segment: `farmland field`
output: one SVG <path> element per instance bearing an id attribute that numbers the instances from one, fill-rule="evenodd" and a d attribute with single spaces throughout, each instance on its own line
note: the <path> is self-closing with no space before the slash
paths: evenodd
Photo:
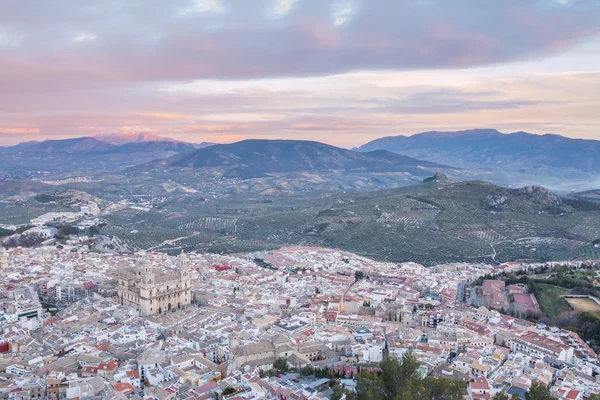
<path id="1" fill-rule="evenodd" d="M 566 300 L 576 312 L 587 312 L 599 318 L 600 318 L 600 304 L 599 304 L 592 300 L 587 298 L 567 298 Z"/>

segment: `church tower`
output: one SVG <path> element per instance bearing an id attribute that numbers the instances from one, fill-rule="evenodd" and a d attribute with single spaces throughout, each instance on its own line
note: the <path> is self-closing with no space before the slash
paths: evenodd
<path id="1" fill-rule="evenodd" d="M 139 304 L 141 315 L 148 315 L 153 314 L 155 306 L 152 299 L 155 294 L 154 275 L 151 262 L 148 260 L 140 260 L 136 266 L 137 271 L 139 275 Z"/>
<path id="2" fill-rule="evenodd" d="M 189 260 L 186 254 L 182 251 L 178 257 L 177 262 L 177 267 L 180 278 L 182 282 L 182 287 L 189 288 L 190 283 Z"/>
<path id="3" fill-rule="evenodd" d="M 149 275 L 152 275 L 152 267 L 151 262 L 140 257 L 136 262 L 135 267 L 136 275 L 140 276 L 145 277 Z"/>
<path id="4" fill-rule="evenodd" d="M 189 260 L 183 249 L 182 249 L 181 253 L 178 255 L 177 260 L 177 267 L 180 269 L 185 269 L 189 268 Z"/>
<path id="5" fill-rule="evenodd" d="M 0 252 L 0 270 L 4 270 L 8 268 L 8 258 L 6 252 L 3 250 L 4 251 Z"/>
<path id="6" fill-rule="evenodd" d="M 178 299 L 178 308 L 191 303 L 191 280 L 189 264 L 189 259 L 182 249 L 182 253 L 178 256 L 177 263 L 177 268 L 179 276 L 180 282 L 180 286 L 182 290 L 179 294 Z"/>
<path id="7" fill-rule="evenodd" d="M 8 267 L 8 258 L 4 250 L 1 252 L 0 253 L 0 277 L 4 277 L 3 278 L 6 276 L 6 272 L 5 271 Z"/>

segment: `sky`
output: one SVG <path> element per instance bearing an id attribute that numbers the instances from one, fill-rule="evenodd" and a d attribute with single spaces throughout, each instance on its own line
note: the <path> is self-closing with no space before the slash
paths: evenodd
<path id="1" fill-rule="evenodd" d="M 554 133 L 577 138 L 600 139 L 600 0 L 141 0 L 0 1 L 0 146 L 26 141 L 124 133 L 148 132 L 189 142 L 231 142 L 248 138 L 315 140 L 350 148 L 380 137 L 436 130 L 495 128 L 503 132 Z"/>

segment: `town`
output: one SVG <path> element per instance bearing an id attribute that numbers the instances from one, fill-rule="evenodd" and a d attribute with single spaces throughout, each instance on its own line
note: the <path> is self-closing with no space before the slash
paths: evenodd
<path id="1" fill-rule="evenodd" d="M 336 386 L 352 392 L 359 371 L 376 369 L 385 356 L 401 359 L 409 352 L 419 361 L 419 374 L 467 382 L 466 399 L 485 399 L 502 392 L 522 398 L 531 385 L 546 385 L 555 397 L 579 400 L 600 392 L 600 360 L 592 348 L 574 332 L 520 318 L 539 311 L 538 303 L 522 284 L 507 285 L 493 277 L 509 273 L 526 273 L 542 265 L 508 263 L 497 266 L 465 263 L 424 267 L 418 264 L 381 262 L 338 250 L 297 246 L 266 252 L 230 255 L 183 253 L 177 256 L 151 252 L 124 255 L 92 253 L 87 246 L 74 244 L 66 247 L 14 248 L 0 251 L 0 398 L 19 399 L 41 398 L 80 399 L 92 398 L 195 399 L 221 398 L 230 399 L 331 399 Z"/>

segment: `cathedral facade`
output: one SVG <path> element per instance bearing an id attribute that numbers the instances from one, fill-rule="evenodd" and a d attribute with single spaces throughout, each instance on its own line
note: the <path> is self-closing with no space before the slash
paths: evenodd
<path id="1" fill-rule="evenodd" d="M 190 275 L 187 257 L 182 253 L 178 257 L 176 270 L 161 271 L 153 267 L 149 260 L 138 260 L 134 267 L 124 268 L 118 271 L 118 278 L 117 294 L 119 303 L 135 308 L 140 312 L 140 316 L 145 316 L 162 313 L 183 308 L 191 303 L 191 290 Z"/>

